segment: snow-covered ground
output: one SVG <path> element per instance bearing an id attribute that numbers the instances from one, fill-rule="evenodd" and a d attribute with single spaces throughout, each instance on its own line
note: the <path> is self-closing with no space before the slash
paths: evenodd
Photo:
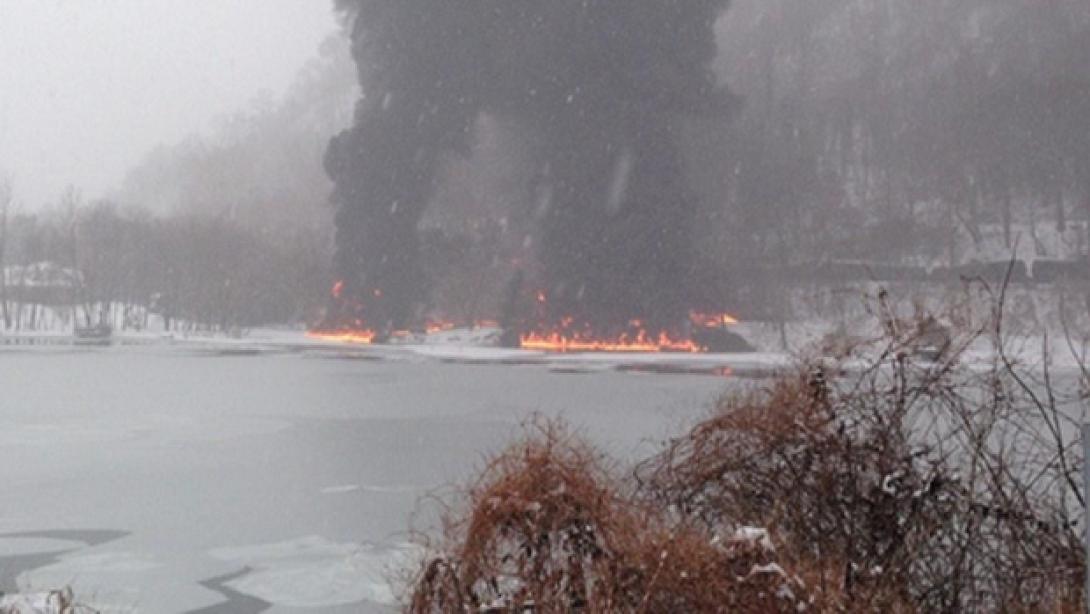
<path id="1" fill-rule="evenodd" d="M 563 415 L 613 455 L 635 459 L 701 416 L 718 393 L 744 379 L 720 376 L 777 357 L 703 356 L 550 356 L 529 352 L 437 345 L 354 347 L 315 341 L 293 331 L 258 331 L 242 340 L 122 335 L 108 348 L 48 344 L 0 344 L 0 590 L 34 592 L 71 585 L 80 599 L 111 611 L 168 612 L 363 612 L 388 610 L 396 595 L 389 569 L 414 555 L 406 534 L 422 497 L 442 485 L 471 476 L 486 451 L 498 449 L 531 414 Z M 417 526 L 427 526 L 430 515 L 415 514 Z"/>

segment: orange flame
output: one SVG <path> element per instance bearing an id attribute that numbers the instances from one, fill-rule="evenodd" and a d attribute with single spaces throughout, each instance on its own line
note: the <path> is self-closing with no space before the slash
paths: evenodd
<path id="1" fill-rule="evenodd" d="M 524 334 L 520 338 L 521 348 L 552 352 L 597 352 L 698 353 L 707 352 L 708 348 L 685 336 L 678 336 L 665 331 L 656 333 L 647 330 L 643 321 L 637 318 L 630 320 L 628 332 L 612 335 L 596 335 L 592 331 L 575 328 L 573 317 L 562 317 L 557 325 Z M 693 311 L 690 315 L 691 322 L 699 327 L 716 328 L 737 324 L 739 320 L 726 313 L 713 314 Z M 538 301 L 545 302 L 545 293 L 538 293 Z"/>
<path id="2" fill-rule="evenodd" d="M 374 331 L 365 329 L 363 330 L 316 331 L 308 331 L 307 336 L 311 338 L 326 341 L 349 344 L 366 345 L 373 343 L 376 335 Z"/>
<path id="3" fill-rule="evenodd" d="M 693 323 L 702 326 L 710 328 L 716 328 L 738 324 L 739 320 L 727 313 L 721 313 L 713 314 L 694 311 L 690 313 L 690 318 Z"/>
<path id="4" fill-rule="evenodd" d="M 456 326 L 455 323 L 447 321 L 430 321 L 426 323 L 425 328 L 426 333 L 431 334 L 453 330 Z"/>

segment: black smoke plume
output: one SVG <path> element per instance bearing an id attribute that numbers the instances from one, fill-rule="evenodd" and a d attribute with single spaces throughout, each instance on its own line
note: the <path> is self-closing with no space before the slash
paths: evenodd
<path id="1" fill-rule="evenodd" d="M 677 140 L 685 117 L 726 113 L 734 104 L 729 92 L 717 86 L 710 67 L 717 50 L 713 25 L 730 0 L 338 0 L 337 4 L 352 21 L 353 50 L 365 95 L 357 107 L 355 126 L 332 140 L 325 164 L 336 185 L 338 272 L 345 284 L 332 318 L 341 324 L 362 320 L 370 327 L 386 331 L 411 325 L 427 293 L 419 255 L 417 224 L 433 195 L 438 167 L 444 154 L 471 151 L 476 120 L 483 112 L 521 123 L 531 135 L 538 168 L 534 190 L 542 196 L 535 218 L 540 238 L 536 248 L 543 279 L 528 281 L 528 290 L 545 292 L 550 318 L 569 316 L 573 325 L 612 335 L 636 318 L 652 329 L 673 330 L 686 318 L 685 282 L 693 262 L 689 236 L 697 206 L 686 182 Z"/>

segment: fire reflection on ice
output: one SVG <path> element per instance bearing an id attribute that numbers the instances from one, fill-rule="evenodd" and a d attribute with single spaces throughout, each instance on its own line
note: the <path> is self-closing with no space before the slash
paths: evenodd
<path id="1" fill-rule="evenodd" d="M 675 339 L 665 332 L 654 335 L 642 329 L 632 334 L 625 333 L 612 337 L 599 338 L 589 334 L 574 332 L 527 333 L 520 337 L 521 348 L 552 352 L 644 352 L 648 353 L 671 352 L 680 352 L 697 353 L 705 351 L 703 347 L 688 339 Z"/>

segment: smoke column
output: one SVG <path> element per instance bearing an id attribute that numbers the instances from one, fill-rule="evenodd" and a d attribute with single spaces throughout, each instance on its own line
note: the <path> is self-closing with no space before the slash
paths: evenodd
<path id="1" fill-rule="evenodd" d="M 735 104 L 728 92 L 716 86 L 710 67 L 716 53 L 714 24 L 729 0 L 338 0 L 337 4 L 353 20 L 352 43 L 365 97 L 358 103 L 354 127 L 332 140 L 325 164 L 336 185 L 337 271 L 344 282 L 334 319 L 343 323 L 361 320 L 380 331 L 406 327 L 426 293 L 418 252 L 417 223 L 432 197 L 438 165 L 444 152 L 470 152 L 477 118 L 482 112 L 520 122 L 533 135 L 541 202 L 534 214 L 541 239 L 536 248 L 544 279 L 534 281 L 546 293 L 551 317 L 569 316 L 577 325 L 610 335 L 637 318 L 658 331 L 673 329 L 684 319 L 687 303 L 683 288 L 692 264 L 690 234 L 697 206 L 686 184 L 677 140 L 686 116 L 726 114 Z"/>

